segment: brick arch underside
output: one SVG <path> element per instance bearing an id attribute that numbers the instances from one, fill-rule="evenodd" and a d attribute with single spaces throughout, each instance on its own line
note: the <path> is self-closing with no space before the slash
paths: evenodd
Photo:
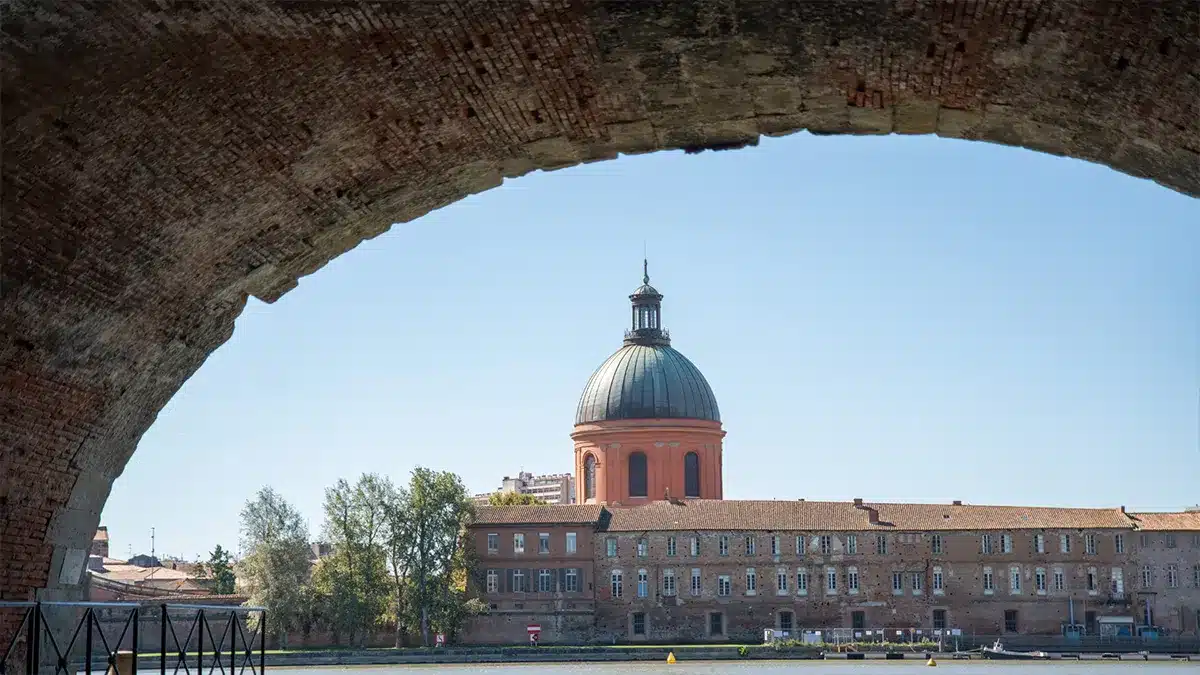
<path id="1" fill-rule="evenodd" d="M 1098 162 L 1191 195 L 1200 194 L 1200 20 L 1193 0 L 1122 1 L 802 2 L 783 0 L 605 3 L 580 1 L 395 3 L 383 5 L 157 3 L 110 1 L 79 6 L 17 1 L 3 9 L 2 337 L 0 357 L 0 598 L 69 597 L 79 592 L 85 551 L 111 486 L 159 410 L 213 350 L 228 338 L 249 294 L 271 302 L 330 260 L 389 227 L 531 171 L 663 149 L 724 149 L 803 129 L 822 134 L 930 134 L 1003 143 Z"/>

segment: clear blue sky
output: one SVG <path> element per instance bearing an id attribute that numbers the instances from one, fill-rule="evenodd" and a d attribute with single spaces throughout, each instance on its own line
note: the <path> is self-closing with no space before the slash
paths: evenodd
<path id="1" fill-rule="evenodd" d="M 334 261 L 272 306 L 251 300 L 230 341 L 215 352 L 159 416 L 116 484 L 103 515 L 118 556 L 149 549 L 149 528 L 157 527 L 157 552 L 193 557 L 219 544 L 236 549 L 239 509 L 259 487 L 269 483 L 300 508 L 318 534 L 324 488 L 339 478 L 377 471 L 402 482 L 416 464 L 457 472 L 472 491 L 485 491 L 516 471 L 564 472 L 572 469 L 571 425 L 578 396 L 592 370 L 619 347 L 629 316 L 627 296 L 640 282 L 643 242 L 674 344 L 705 373 L 718 399 L 726 431 L 725 496 L 733 498 L 929 501 L 1177 509 L 1200 501 L 1200 201 L 1096 165 L 1005 147 L 924 137 L 817 137 L 799 134 L 736 152 L 645 155 L 526 176 L 389 231 Z"/>

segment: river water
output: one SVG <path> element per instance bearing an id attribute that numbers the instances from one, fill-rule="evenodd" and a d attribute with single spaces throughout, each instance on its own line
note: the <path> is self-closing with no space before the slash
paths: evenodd
<path id="1" fill-rule="evenodd" d="M 652 663 L 526 664 L 500 664 L 381 666 L 339 668 L 321 667 L 298 669 L 269 669 L 270 675 L 415 675 L 420 674 L 435 675 L 600 675 L 610 673 L 621 675 L 774 675 L 795 674 L 898 675 L 903 672 L 924 672 L 940 675 L 1089 675 L 1096 673 L 1174 675 L 1200 675 L 1200 663 L 1104 661 L 1019 663 L 951 661 L 938 662 L 937 670 L 930 670 L 922 660 L 903 661 L 855 662 L 838 661 L 692 662 L 680 661 L 673 665 Z"/>

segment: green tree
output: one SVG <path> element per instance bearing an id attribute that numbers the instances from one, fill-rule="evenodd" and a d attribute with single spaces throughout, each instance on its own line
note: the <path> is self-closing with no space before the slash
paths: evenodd
<path id="1" fill-rule="evenodd" d="M 389 593 L 388 582 L 386 536 L 388 501 L 393 489 L 389 481 L 375 474 L 363 474 L 354 485 L 343 479 L 326 490 L 324 532 L 333 547 L 333 555 L 321 561 L 314 573 L 314 586 L 326 609 L 324 613 L 334 631 L 337 640 L 344 632 L 352 644 L 362 645 L 386 612 Z"/>
<path id="2" fill-rule="evenodd" d="M 236 578 L 232 568 L 230 553 L 218 544 L 210 554 L 209 560 L 205 566 L 205 570 L 210 578 L 215 582 L 214 592 L 219 595 L 229 595 L 235 593 Z"/>
<path id="3" fill-rule="evenodd" d="M 488 506 L 538 505 L 548 504 L 545 500 L 534 495 L 515 492 L 496 492 L 489 495 L 488 502 Z"/>
<path id="4" fill-rule="evenodd" d="M 269 486 L 261 489 L 244 507 L 241 513 L 242 547 L 248 552 L 243 562 L 244 568 L 243 576 L 250 595 L 249 604 L 266 607 L 269 615 L 268 628 L 276 633 L 279 646 L 286 649 L 288 631 L 302 626 L 303 615 L 308 611 L 306 603 L 310 551 L 305 523 L 297 510 Z"/>
<path id="5" fill-rule="evenodd" d="M 446 633 L 454 633 L 464 615 L 459 611 L 465 604 L 465 588 L 455 589 L 455 573 L 463 568 L 464 550 L 468 549 L 466 528 L 474 514 L 473 505 L 460 479 L 453 473 L 417 468 L 412 473 L 404 502 L 393 516 L 393 525 L 410 531 L 405 535 L 409 546 L 404 553 L 409 578 L 408 605 L 417 611 L 419 618 L 419 629 L 423 645 L 429 645 L 430 624 Z M 396 514 L 402 515 L 402 520 L 395 521 Z"/>

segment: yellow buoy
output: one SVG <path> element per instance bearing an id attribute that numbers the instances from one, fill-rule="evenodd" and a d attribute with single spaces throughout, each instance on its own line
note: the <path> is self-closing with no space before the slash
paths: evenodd
<path id="1" fill-rule="evenodd" d="M 937 664 L 934 658 L 930 657 L 926 664 L 928 666 L 937 666 Z"/>
<path id="2" fill-rule="evenodd" d="M 676 661 L 676 659 L 673 653 L 674 652 L 669 652 L 666 660 L 667 664 L 674 664 Z"/>

